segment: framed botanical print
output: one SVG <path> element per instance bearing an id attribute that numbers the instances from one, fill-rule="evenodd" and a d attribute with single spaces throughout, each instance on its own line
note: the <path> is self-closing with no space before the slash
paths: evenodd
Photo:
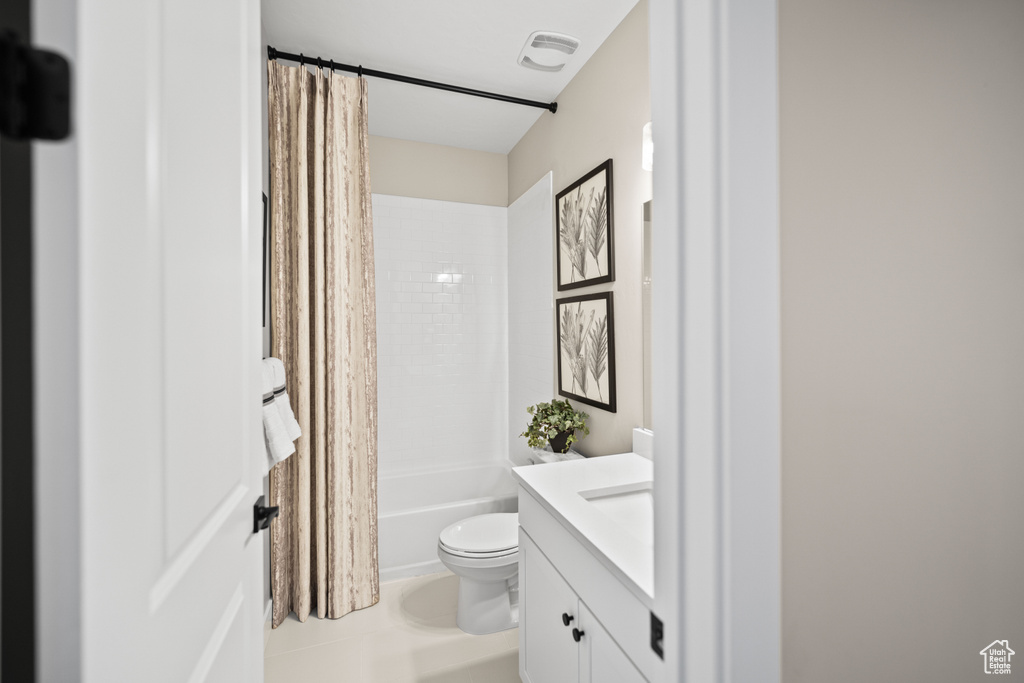
<path id="1" fill-rule="evenodd" d="M 616 412 L 615 357 L 613 313 L 613 296 L 611 292 L 604 292 L 560 299 L 556 301 L 556 325 L 558 336 L 558 394 L 611 412 Z"/>
<path id="2" fill-rule="evenodd" d="M 559 291 L 614 281 L 612 160 L 609 159 L 561 192 L 556 197 L 557 269 L 557 287 Z"/>

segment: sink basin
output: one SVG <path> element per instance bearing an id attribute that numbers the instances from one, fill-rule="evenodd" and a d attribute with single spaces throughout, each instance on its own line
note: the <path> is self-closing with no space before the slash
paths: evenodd
<path id="1" fill-rule="evenodd" d="M 653 482 L 641 482 L 631 484 L 579 491 L 579 495 L 613 522 L 627 531 L 642 542 L 653 545 Z"/>

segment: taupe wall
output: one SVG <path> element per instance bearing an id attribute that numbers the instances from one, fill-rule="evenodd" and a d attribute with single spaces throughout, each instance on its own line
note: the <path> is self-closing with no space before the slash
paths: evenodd
<path id="1" fill-rule="evenodd" d="M 613 158 L 615 283 L 557 293 L 556 297 L 613 290 L 617 378 L 617 414 L 582 405 L 576 405 L 590 414 L 591 435 L 574 446 L 590 456 L 631 450 L 632 427 L 642 425 L 643 411 L 641 276 L 642 234 L 642 204 L 651 198 L 651 174 L 641 169 L 642 126 L 650 120 L 650 97 L 648 52 L 647 1 L 641 0 L 557 98 L 559 109 L 555 115 L 544 114 L 508 155 L 508 197 L 513 202 L 550 170 L 557 193 L 608 158 Z M 555 249 L 555 239 L 552 233 L 551 248 Z M 552 382 L 553 396 L 557 386 Z"/>
<path id="2" fill-rule="evenodd" d="M 376 136 L 370 136 L 371 189 L 374 193 L 506 207 L 508 203 L 507 155 Z"/>
<path id="3" fill-rule="evenodd" d="M 780 0 L 783 479 L 783 680 L 789 683 L 892 681 L 957 682 L 986 680 L 979 651 L 998 637 L 1017 650 L 1013 675 L 1024 675 L 1024 133 L 1024 4 L 1018 0 Z"/>

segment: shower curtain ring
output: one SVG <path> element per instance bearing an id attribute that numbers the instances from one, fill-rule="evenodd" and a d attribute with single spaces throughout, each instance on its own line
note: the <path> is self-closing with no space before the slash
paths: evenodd
<path id="1" fill-rule="evenodd" d="M 317 57 L 317 66 L 318 70 L 322 70 L 322 61 L 320 57 Z"/>
<path id="2" fill-rule="evenodd" d="M 300 60 L 299 58 L 300 67 L 303 67 L 304 65 L 304 56 L 301 52 L 300 54 Z"/>
<path id="3" fill-rule="evenodd" d="M 361 64 L 358 67 L 357 76 L 358 78 L 362 78 L 362 72 L 363 68 Z"/>

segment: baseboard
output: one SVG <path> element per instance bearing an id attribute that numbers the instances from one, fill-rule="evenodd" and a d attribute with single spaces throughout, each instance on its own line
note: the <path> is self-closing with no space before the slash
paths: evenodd
<path id="1" fill-rule="evenodd" d="M 379 575 L 380 582 L 384 582 L 442 572 L 445 571 L 445 567 L 439 559 L 425 562 L 411 564 L 380 570 Z"/>

